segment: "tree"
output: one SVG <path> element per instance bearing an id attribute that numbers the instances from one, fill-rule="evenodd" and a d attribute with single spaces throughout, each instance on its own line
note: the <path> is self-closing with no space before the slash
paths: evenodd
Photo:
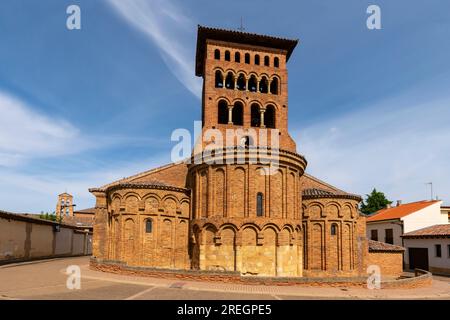
<path id="1" fill-rule="evenodd" d="M 367 194 L 365 199 L 361 205 L 361 212 L 366 215 L 368 215 L 376 212 L 380 210 L 385 208 L 393 202 L 389 200 L 388 200 L 383 192 L 379 192 L 374 188 L 371 194 Z"/>
<path id="2" fill-rule="evenodd" d="M 55 212 L 49 213 L 50 212 L 43 213 L 45 212 L 41 211 L 39 218 L 52 221 L 61 223 L 63 219 L 61 215 L 59 218 L 57 217 Z"/>

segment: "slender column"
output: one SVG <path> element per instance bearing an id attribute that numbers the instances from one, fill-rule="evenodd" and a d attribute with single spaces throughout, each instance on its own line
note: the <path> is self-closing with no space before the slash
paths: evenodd
<path id="1" fill-rule="evenodd" d="M 264 114 L 266 110 L 265 108 L 260 108 L 260 118 L 261 122 L 260 126 L 261 128 L 265 128 L 264 115 Z"/>
<path id="2" fill-rule="evenodd" d="M 229 105 L 228 108 L 228 124 L 233 124 L 232 117 L 232 113 L 233 105 Z"/>

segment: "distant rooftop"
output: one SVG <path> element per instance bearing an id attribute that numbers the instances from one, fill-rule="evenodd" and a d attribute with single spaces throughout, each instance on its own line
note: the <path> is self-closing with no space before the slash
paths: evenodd
<path id="1" fill-rule="evenodd" d="M 399 219 L 415 212 L 421 210 L 438 202 L 441 200 L 424 200 L 426 201 L 421 201 L 399 205 L 399 206 L 388 208 L 380 210 L 373 215 L 367 218 L 367 222 L 371 222 L 387 220 L 392 220 Z"/>
<path id="2" fill-rule="evenodd" d="M 405 238 L 418 238 L 422 237 L 426 238 L 445 237 L 450 237 L 450 224 L 442 224 L 438 225 L 435 225 L 417 230 L 407 233 L 402 236 Z"/>

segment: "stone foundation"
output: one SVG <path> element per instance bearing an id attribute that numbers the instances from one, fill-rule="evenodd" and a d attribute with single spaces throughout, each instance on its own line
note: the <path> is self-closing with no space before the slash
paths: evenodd
<path id="1" fill-rule="evenodd" d="M 333 278 L 327 277 L 316 277 L 312 278 L 304 277 L 271 277 L 243 276 L 239 272 L 229 271 L 180 270 L 139 267 L 131 267 L 119 262 L 107 261 L 102 261 L 91 257 L 90 266 L 92 270 L 117 274 L 160 278 L 177 280 L 215 282 L 254 285 L 281 286 L 302 286 L 337 287 L 350 287 L 365 288 L 367 285 L 367 277 L 337 277 Z M 432 277 L 430 273 L 421 270 L 417 270 L 416 277 L 385 281 L 381 284 L 381 289 L 403 289 L 425 287 L 431 285 L 432 281 Z"/>

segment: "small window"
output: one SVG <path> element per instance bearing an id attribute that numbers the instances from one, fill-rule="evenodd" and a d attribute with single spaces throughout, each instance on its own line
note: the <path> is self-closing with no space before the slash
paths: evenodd
<path id="1" fill-rule="evenodd" d="M 237 89 L 242 91 L 246 90 L 246 80 L 244 75 L 242 74 L 240 74 L 237 79 L 236 86 L 237 84 Z"/>
<path id="2" fill-rule="evenodd" d="M 371 240 L 378 241 L 378 230 L 371 230 Z"/>
<path id="3" fill-rule="evenodd" d="M 393 242 L 393 229 L 385 229 L 385 243 L 391 244 L 395 244 Z"/>
<path id="4" fill-rule="evenodd" d="M 260 93 L 268 93 L 268 81 L 266 77 L 264 76 L 263 76 L 260 81 L 259 88 Z"/>
<path id="5" fill-rule="evenodd" d="M 235 54 L 235 62 L 240 63 L 240 54 L 241 53 L 237 52 Z"/>
<path id="6" fill-rule="evenodd" d="M 331 235 L 334 236 L 337 234 L 337 226 L 336 224 L 332 224 L 331 227 Z"/>
<path id="7" fill-rule="evenodd" d="M 220 50 L 218 49 L 217 48 L 214 52 L 214 57 L 216 60 L 220 60 Z"/>
<path id="8" fill-rule="evenodd" d="M 238 102 L 236 102 L 232 110 L 232 121 L 234 125 L 237 125 L 242 126 L 243 124 L 243 107 L 242 103 Z"/>
<path id="9" fill-rule="evenodd" d="M 264 64 L 265 66 L 269 66 L 270 65 L 269 58 L 270 57 L 266 56 L 264 58 Z"/>
<path id="10" fill-rule="evenodd" d="M 279 59 L 280 58 L 276 57 L 274 59 L 274 67 L 279 68 Z"/>
<path id="11" fill-rule="evenodd" d="M 228 122 L 228 105 L 226 101 L 225 100 L 221 100 L 218 105 L 218 123 L 221 124 L 227 124 Z"/>
<path id="12" fill-rule="evenodd" d="M 250 64 L 250 55 L 251 54 L 247 53 L 245 55 L 245 64 Z"/>
<path id="13" fill-rule="evenodd" d="M 146 225 L 146 233 L 152 233 L 152 219 L 147 219 L 146 222 L 145 227 Z"/>
<path id="14" fill-rule="evenodd" d="M 260 65 L 260 56 L 259 55 L 255 55 L 254 59 L 255 63 L 255 65 Z"/>
<path id="15" fill-rule="evenodd" d="M 439 244 L 435 245 L 435 253 L 436 257 L 440 257 L 439 258 L 442 256 L 441 251 L 441 246 L 442 245 Z"/>
<path id="16" fill-rule="evenodd" d="M 225 51 L 225 61 L 230 61 L 231 60 L 230 55 L 230 51 L 226 50 L 228 51 Z"/>
<path id="17" fill-rule="evenodd" d="M 263 208 L 263 193 L 258 193 L 257 196 L 257 215 L 258 217 L 262 217 L 264 215 Z"/>
<path id="18" fill-rule="evenodd" d="M 215 74 L 215 87 L 218 88 L 223 88 L 223 83 L 224 81 L 222 73 L 220 70 L 217 70 Z"/>

